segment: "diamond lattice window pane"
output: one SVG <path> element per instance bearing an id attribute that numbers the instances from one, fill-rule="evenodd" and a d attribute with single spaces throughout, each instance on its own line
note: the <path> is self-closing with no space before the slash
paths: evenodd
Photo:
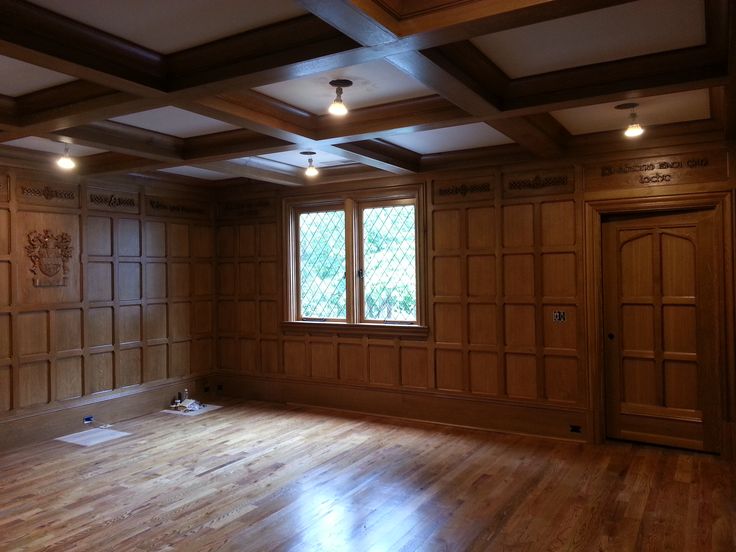
<path id="1" fill-rule="evenodd" d="M 343 211 L 323 211 L 325 212 L 302 213 L 299 217 L 299 268 L 300 290 L 300 314 L 302 319 L 346 319 L 346 286 L 345 273 L 346 269 L 345 236 L 345 215 Z"/>
<path id="2" fill-rule="evenodd" d="M 395 321 L 416 321 L 416 250 L 415 209 L 413 205 L 389 206 L 363 210 L 363 230 L 364 312 L 366 320 Z"/>

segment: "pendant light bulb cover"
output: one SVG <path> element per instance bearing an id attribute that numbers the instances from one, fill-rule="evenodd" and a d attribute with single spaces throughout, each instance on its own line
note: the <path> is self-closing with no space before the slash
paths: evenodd
<path id="1" fill-rule="evenodd" d="M 319 173 L 318 169 L 314 166 L 312 158 L 309 158 L 307 167 L 305 170 L 305 175 L 309 177 L 314 177 L 318 175 Z"/>
<path id="2" fill-rule="evenodd" d="M 328 108 L 328 113 L 332 115 L 341 117 L 346 115 L 348 113 L 348 109 L 342 100 L 343 89 L 352 86 L 353 82 L 347 79 L 337 79 L 329 82 L 330 85 L 336 89 L 336 94 L 335 98 Z"/>
<path id="3" fill-rule="evenodd" d="M 76 168 L 76 163 L 73 158 L 69 154 L 69 147 L 68 144 L 65 148 L 64 154 L 57 159 L 56 163 L 59 168 L 66 170 L 70 170 Z"/>
<path id="4" fill-rule="evenodd" d="M 637 116 L 636 112 L 632 110 L 631 114 L 629 116 L 630 122 L 623 134 L 628 138 L 633 138 L 641 136 L 644 132 L 644 129 L 637 120 Z"/>

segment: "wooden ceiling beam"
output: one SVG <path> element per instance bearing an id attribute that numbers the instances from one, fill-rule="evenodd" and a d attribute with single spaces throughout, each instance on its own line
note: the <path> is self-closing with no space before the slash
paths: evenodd
<path id="1" fill-rule="evenodd" d="M 163 161 L 157 161 L 137 156 L 114 152 L 107 152 L 89 156 L 79 157 L 76 159 L 78 167 L 77 171 L 81 176 L 104 175 L 127 173 L 154 170 L 178 165 L 182 163 L 174 163 Z"/>
<path id="2" fill-rule="evenodd" d="M 376 18 L 368 15 L 353 2 L 349 2 L 329 0 L 297 0 L 302 6 L 333 27 L 363 46 L 373 46 L 391 43 L 397 41 L 397 36 L 380 23 Z"/>
<path id="3" fill-rule="evenodd" d="M 294 150 L 294 144 L 280 139 L 262 135 L 245 129 L 231 131 L 189 138 L 184 140 L 183 157 L 187 162 L 194 160 L 200 161 L 204 160 L 215 161 L 230 159 L 237 157 L 247 157 Z"/>
<path id="4" fill-rule="evenodd" d="M 551 116 L 547 114 L 540 114 L 531 116 L 497 119 L 487 122 L 487 124 L 508 137 L 527 150 L 536 155 L 543 158 L 550 158 L 562 155 L 569 135 L 565 129 Z"/>
<path id="5" fill-rule="evenodd" d="M 287 186 L 305 186 L 305 181 L 300 171 L 284 172 L 263 169 L 259 167 L 225 161 L 218 161 L 209 163 L 197 164 L 197 166 L 238 177 L 259 180 Z"/>
<path id="6" fill-rule="evenodd" d="M 333 146 L 339 155 L 365 165 L 396 174 L 412 174 L 420 171 L 420 156 L 414 152 L 387 142 L 378 140 L 365 140 L 355 142 L 338 144 Z"/>

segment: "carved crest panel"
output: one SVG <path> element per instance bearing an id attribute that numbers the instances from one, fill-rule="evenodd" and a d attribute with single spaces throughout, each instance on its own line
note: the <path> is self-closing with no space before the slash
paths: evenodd
<path id="1" fill-rule="evenodd" d="M 46 228 L 42 231 L 32 231 L 27 234 L 27 244 L 24 249 L 31 262 L 30 272 L 34 275 L 32 279 L 34 287 L 57 287 L 66 286 L 68 282 L 69 262 L 73 254 L 70 234 L 63 232 L 56 234 Z"/>

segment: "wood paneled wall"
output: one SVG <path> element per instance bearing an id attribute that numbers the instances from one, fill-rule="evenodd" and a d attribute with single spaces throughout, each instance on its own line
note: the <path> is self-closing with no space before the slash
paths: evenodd
<path id="1" fill-rule="evenodd" d="M 724 149 L 693 153 L 686 147 L 673 151 L 637 152 L 630 157 L 651 154 L 652 158 L 626 160 L 627 155 L 575 162 L 481 170 L 426 181 L 426 273 L 429 338 L 306 329 L 279 326 L 283 319 L 282 220 L 278 210 L 282 197 L 312 193 L 308 190 L 259 197 L 229 193 L 223 206 L 244 216 L 218 219 L 218 240 L 225 256 L 220 258 L 219 323 L 220 377 L 236 394 L 270 400 L 293 401 L 467 425 L 593 441 L 602 437 L 600 365 L 591 357 L 598 333 L 596 313 L 589 310 L 596 300 L 596 283 L 584 280 L 595 248 L 584 215 L 589 200 L 681 196 L 709 190 L 732 190 Z M 668 174 L 666 186 L 640 185 L 637 171 L 653 170 Z M 342 188 L 358 189 L 361 183 L 349 183 Z M 407 178 L 395 180 L 396 186 L 410 183 Z M 733 372 L 730 361 L 723 374 Z M 385 181 L 371 185 L 391 186 Z"/>
<path id="2" fill-rule="evenodd" d="M 214 233 L 210 208 L 191 208 L 193 199 L 205 206 L 208 200 L 184 189 L 154 190 L 135 184 L 90 183 L 61 179 L 53 174 L 8 168 L 0 173 L 4 186 L 0 187 L 0 423 L 45 410 L 73 407 L 192 377 L 211 371 L 214 357 Z M 71 247 L 66 286 L 38 287 L 33 283 L 32 264 L 26 252 L 29 231 L 68 233 Z"/>

